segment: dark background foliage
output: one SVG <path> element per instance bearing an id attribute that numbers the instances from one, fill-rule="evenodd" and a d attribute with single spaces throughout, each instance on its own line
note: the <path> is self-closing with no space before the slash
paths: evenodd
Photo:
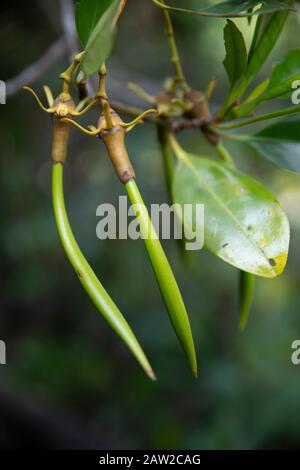
<path id="1" fill-rule="evenodd" d="M 158 377 L 158 383 L 151 383 L 119 340 L 110 330 L 88 299 L 66 260 L 58 239 L 53 218 L 50 193 L 51 169 L 49 158 L 51 135 L 49 118 L 40 111 L 30 97 L 17 94 L 0 107 L 1 169 L 0 253 L 1 257 L 0 338 L 7 343 L 7 365 L 0 367 L 0 448 L 93 449 L 140 449 L 144 448 L 195 449 L 285 448 L 299 447 L 300 427 L 299 416 L 300 368 L 291 364 L 291 341 L 300 338 L 299 266 L 300 262 L 299 176 L 282 171 L 235 145 L 232 149 L 237 164 L 264 182 L 279 198 L 290 217 L 292 232 L 291 250 L 286 273 L 276 280 L 259 280 L 253 310 L 247 330 L 241 335 L 237 329 L 237 271 L 204 251 L 193 253 L 185 264 L 180 259 L 175 241 L 164 243 L 179 281 L 190 312 L 200 366 L 199 380 L 193 379 L 171 328 L 141 241 L 98 241 L 95 234 L 97 206 L 103 202 L 117 202 L 119 195 L 124 193 L 112 171 L 102 144 L 73 131 L 66 171 L 66 200 L 73 228 L 85 254 L 108 290 L 129 320 L 150 358 Z M 109 87 L 113 98 L 141 104 L 126 87 L 126 81 L 136 81 L 155 94 L 162 85 L 163 78 L 171 73 L 160 12 L 148 1 L 130 0 L 121 22 L 113 56 L 109 61 L 110 79 Z M 43 52 L 62 32 L 59 6 L 57 1 L 35 0 L 28 5 L 21 3 L 2 6 L 0 19 L 1 79 L 6 80 L 16 75 Z M 211 75 L 219 75 L 219 84 L 214 97 L 216 105 L 225 96 L 227 83 L 221 62 L 224 56 L 222 33 L 223 20 L 173 16 L 185 68 L 192 84 L 203 89 Z M 146 125 L 136 129 L 127 139 L 146 203 L 167 201 L 160 157 L 153 126 Z M 291 16 L 278 46 L 263 71 L 266 77 L 274 62 L 285 55 L 289 47 L 299 47 L 299 20 Z M 49 83 L 57 93 L 60 86 L 56 77 L 68 62 L 65 56 L 33 85 L 41 93 L 43 83 Z M 181 139 L 187 148 L 206 156 L 211 150 L 197 132 L 186 132 Z M 239 20 L 240 26 L 247 32 L 247 20 Z M 89 122 L 97 117 L 94 111 L 89 117 Z"/>

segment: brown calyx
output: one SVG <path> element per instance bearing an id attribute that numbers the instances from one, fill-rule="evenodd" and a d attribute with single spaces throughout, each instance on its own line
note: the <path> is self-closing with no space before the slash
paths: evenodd
<path id="1" fill-rule="evenodd" d="M 53 105 L 54 113 L 57 117 L 62 118 L 68 117 L 74 113 L 76 109 L 75 103 L 71 97 L 68 93 L 61 93 L 55 100 Z"/>

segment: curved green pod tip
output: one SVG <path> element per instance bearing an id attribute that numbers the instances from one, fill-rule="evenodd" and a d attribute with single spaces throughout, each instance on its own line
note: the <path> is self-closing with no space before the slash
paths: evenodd
<path id="1" fill-rule="evenodd" d="M 253 300 L 255 283 L 255 276 L 252 274 L 244 271 L 240 271 L 240 297 L 239 301 L 240 305 L 239 308 L 240 312 L 239 321 L 239 326 L 242 331 L 246 328 Z"/>
<path id="2" fill-rule="evenodd" d="M 179 340 L 180 341 L 187 356 L 194 375 L 197 376 L 197 362 L 191 328 L 186 309 L 179 289 L 173 273 L 157 235 L 144 202 L 134 179 L 132 179 L 124 185 L 136 215 L 139 219 L 141 233 L 143 236 L 145 245 L 165 303 L 172 324 Z"/>
<path id="3" fill-rule="evenodd" d="M 93 303 L 102 314 L 109 324 L 121 338 L 131 351 L 147 374 L 153 380 L 157 379 L 148 361 L 135 336 L 127 322 L 117 307 L 100 282 L 85 258 L 84 257 L 73 235 L 66 211 L 64 199 L 63 186 L 63 163 L 53 163 L 52 184 L 53 203 L 54 211 L 57 227 L 62 244 L 68 258 L 78 276 L 80 281 Z"/>

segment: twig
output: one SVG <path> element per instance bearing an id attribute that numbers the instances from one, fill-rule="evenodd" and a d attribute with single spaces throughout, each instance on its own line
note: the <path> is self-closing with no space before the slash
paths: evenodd
<path id="1" fill-rule="evenodd" d="M 48 70 L 49 70 L 54 63 L 65 54 L 67 48 L 64 37 L 61 37 L 49 47 L 43 55 L 33 63 L 31 64 L 18 75 L 10 79 L 6 83 L 6 96 L 9 97 L 13 96 L 21 91 L 21 88 L 24 84 L 29 85 L 31 84 L 44 74 Z"/>
<path id="2" fill-rule="evenodd" d="M 209 124 L 209 120 L 206 118 L 200 118 L 186 119 L 182 118 L 184 119 L 178 119 L 174 120 L 171 124 L 171 128 L 172 132 L 177 133 L 185 129 L 200 129 L 208 124 Z"/>
<path id="3" fill-rule="evenodd" d="M 175 73 L 175 80 L 180 83 L 185 91 L 188 91 L 189 89 L 183 70 L 177 46 L 175 39 L 174 31 L 172 21 L 168 10 L 163 8 L 163 13 L 166 26 L 166 31 L 167 35 L 172 56 L 171 57 L 171 61 L 174 67 Z M 161 5 L 165 6 L 164 0 L 161 0 Z"/>
<path id="4" fill-rule="evenodd" d="M 116 25 L 126 5 L 127 1 L 128 0 L 120 0 L 119 7 L 115 16 L 113 20 L 114 25 Z"/>

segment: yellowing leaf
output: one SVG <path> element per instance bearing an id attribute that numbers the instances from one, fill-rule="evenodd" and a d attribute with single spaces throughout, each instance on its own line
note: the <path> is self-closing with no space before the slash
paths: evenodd
<path id="1" fill-rule="evenodd" d="M 210 251 L 225 261 L 242 270 L 264 277 L 273 278 L 282 273 L 286 264 L 289 246 L 289 222 L 275 197 L 257 181 L 223 163 L 217 162 L 211 159 L 186 154 L 180 160 L 176 169 L 173 187 L 174 201 L 180 204 L 192 204 L 194 216 L 185 221 L 185 228 L 193 233 L 196 229 L 195 224 L 195 212 L 197 203 L 204 204 L 205 210 L 205 247 Z"/>

